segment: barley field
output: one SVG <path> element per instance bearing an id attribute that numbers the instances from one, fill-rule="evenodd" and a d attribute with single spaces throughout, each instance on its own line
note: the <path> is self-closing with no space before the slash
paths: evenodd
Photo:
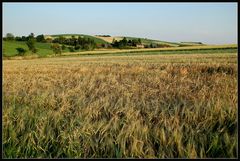
<path id="1" fill-rule="evenodd" d="M 27 60 L 3 60 L 3 114 L 2 118 L 3 124 L 3 158 L 10 158 L 237 158 L 237 100 L 237 53 L 193 54 L 140 55 L 126 56 L 86 56 L 46 58 Z"/>

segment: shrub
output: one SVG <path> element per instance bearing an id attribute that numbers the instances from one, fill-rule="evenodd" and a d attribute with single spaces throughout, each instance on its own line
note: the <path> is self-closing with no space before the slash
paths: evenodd
<path id="1" fill-rule="evenodd" d="M 62 47 L 58 44 L 52 44 L 51 47 L 53 51 L 55 54 L 56 56 L 56 54 L 60 54 L 61 56 L 62 51 Z"/>
<path id="2" fill-rule="evenodd" d="M 19 56 L 23 56 L 26 52 L 27 50 L 23 48 L 19 48 L 21 47 L 17 48 L 16 49 L 18 53 L 17 55 Z"/>
<path id="3" fill-rule="evenodd" d="M 74 48 L 72 47 L 68 47 L 68 48 L 70 52 L 74 52 Z"/>
<path id="4" fill-rule="evenodd" d="M 74 48 L 76 50 L 78 50 L 82 47 L 80 45 L 76 45 Z"/>
<path id="5" fill-rule="evenodd" d="M 37 53 L 38 50 L 35 48 L 33 50 L 32 48 L 32 53 Z"/>

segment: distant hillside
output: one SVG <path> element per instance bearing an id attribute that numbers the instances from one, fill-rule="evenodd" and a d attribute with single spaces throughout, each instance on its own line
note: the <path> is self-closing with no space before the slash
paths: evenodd
<path id="1" fill-rule="evenodd" d="M 109 43 L 112 43 L 113 39 L 117 40 L 118 41 L 123 39 L 123 37 L 114 37 L 108 36 L 110 37 L 100 36 L 95 36 L 95 38 L 101 39 Z"/>
<path id="2" fill-rule="evenodd" d="M 110 43 L 102 39 L 98 38 L 94 36 L 87 35 L 81 34 L 59 34 L 57 35 L 46 35 L 46 37 L 56 38 L 62 36 L 68 38 L 72 37 L 73 36 L 77 37 L 80 36 L 87 38 L 91 38 L 92 39 L 98 44 L 104 44 L 108 43 L 106 44 Z"/>
<path id="3" fill-rule="evenodd" d="M 144 45 L 148 45 L 152 43 L 155 44 L 164 44 L 168 45 L 172 47 L 183 46 L 187 46 L 200 45 L 204 45 L 197 42 L 179 42 L 181 43 L 173 42 L 169 42 L 165 41 L 155 40 L 144 38 L 140 38 L 142 42 Z M 101 39 L 109 43 L 112 43 L 113 39 L 117 40 L 118 41 L 123 39 L 125 37 L 121 36 L 114 36 L 116 37 L 108 36 L 109 37 L 103 36 L 95 36 L 96 38 Z M 126 37 L 128 40 L 139 39 L 138 37 Z"/>
<path id="4" fill-rule="evenodd" d="M 77 38 L 79 36 L 92 39 L 100 46 L 103 44 L 109 44 L 112 43 L 113 39 L 114 39 L 118 41 L 122 40 L 125 37 L 121 36 L 115 36 L 113 37 L 109 35 L 95 35 L 95 36 L 80 34 L 58 34 L 56 35 L 44 35 L 45 39 L 48 38 L 54 39 L 59 37 L 62 36 L 68 38 L 72 38 L 70 37 L 75 36 Z M 180 42 L 180 43 L 155 40 L 145 38 L 131 37 L 126 37 L 128 41 L 129 40 L 141 39 L 142 44 L 147 46 L 151 44 L 153 44 L 168 45 L 171 49 L 171 47 L 176 48 L 174 47 L 202 46 L 207 45 L 200 42 Z M 22 48 L 28 51 L 27 52 L 26 54 L 31 54 L 31 52 L 29 51 L 25 41 L 14 40 L 12 41 L 3 41 L 3 53 L 5 56 L 9 56 L 9 57 L 17 55 L 17 51 L 16 48 Z M 45 56 L 53 54 L 53 52 L 51 48 L 51 41 L 46 41 L 48 42 L 36 42 L 36 46 L 37 50 L 38 50 L 37 55 L 41 56 Z M 107 47 L 102 47 L 94 49 L 97 50 L 108 50 L 117 49 L 117 47 L 112 48 L 108 48 L 108 45 L 107 46 Z M 74 49 L 74 51 L 70 51 L 73 52 L 78 52 L 86 50 L 90 50 L 88 49 Z M 62 52 L 64 53 L 66 52 L 70 52 L 67 44 L 66 47 Z M 155 47 L 151 47 L 149 48 L 153 48 Z"/>
<path id="5" fill-rule="evenodd" d="M 200 45 L 205 45 L 201 42 L 181 42 L 181 45 L 190 45 L 188 46 L 195 45 L 193 46 Z"/>
<path id="6" fill-rule="evenodd" d="M 54 38 L 52 39 L 62 36 L 68 38 L 72 37 L 73 36 L 77 37 L 80 36 L 87 38 L 91 38 L 92 39 L 98 44 L 107 44 L 112 43 L 113 39 L 117 40 L 118 41 L 123 39 L 124 37 L 122 36 L 99 35 L 91 36 L 92 35 L 78 34 L 58 34 L 56 35 L 45 35 L 46 38 Z M 168 45 L 172 47 L 184 46 L 188 46 L 203 45 L 205 45 L 200 42 L 170 42 L 158 40 L 154 40 L 145 38 L 140 38 L 143 44 L 146 45 L 155 44 L 159 44 Z M 129 40 L 140 39 L 137 37 L 126 37 Z"/>

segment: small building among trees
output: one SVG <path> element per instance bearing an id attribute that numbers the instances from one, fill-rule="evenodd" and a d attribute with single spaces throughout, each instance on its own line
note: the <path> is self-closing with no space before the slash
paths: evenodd
<path id="1" fill-rule="evenodd" d="M 144 45 L 142 44 L 136 44 L 136 47 L 139 48 L 144 48 Z"/>

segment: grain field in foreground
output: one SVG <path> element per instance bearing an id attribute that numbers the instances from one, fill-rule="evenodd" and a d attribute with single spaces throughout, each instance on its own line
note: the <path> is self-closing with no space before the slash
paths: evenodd
<path id="1" fill-rule="evenodd" d="M 10 158 L 223 158 L 237 158 L 237 53 L 222 53 L 220 54 L 206 54 L 125 56 L 48 58 L 29 60 L 3 60 L 3 158 Z"/>

